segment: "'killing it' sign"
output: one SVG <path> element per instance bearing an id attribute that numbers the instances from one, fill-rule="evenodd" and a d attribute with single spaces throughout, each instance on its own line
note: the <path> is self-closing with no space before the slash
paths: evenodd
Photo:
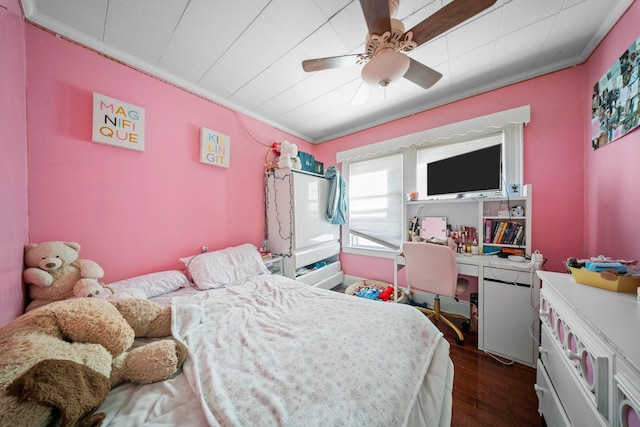
<path id="1" fill-rule="evenodd" d="M 205 127 L 201 127 L 200 156 L 200 162 L 207 164 L 229 168 L 230 162 L 230 137 L 212 130 Z"/>

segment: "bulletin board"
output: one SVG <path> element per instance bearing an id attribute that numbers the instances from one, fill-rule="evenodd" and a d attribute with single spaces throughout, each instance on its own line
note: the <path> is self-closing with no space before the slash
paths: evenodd
<path id="1" fill-rule="evenodd" d="M 640 123 L 640 110 L 639 106 L 640 98 L 638 92 L 640 60 L 640 38 L 638 38 L 613 64 L 594 86 L 592 97 L 592 127 L 591 142 L 593 150 L 603 147 L 636 128 Z"/>

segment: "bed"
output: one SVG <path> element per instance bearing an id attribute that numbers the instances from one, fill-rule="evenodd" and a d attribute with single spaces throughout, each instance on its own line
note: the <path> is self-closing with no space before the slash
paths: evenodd
<path id="1" fill-rule="evenodd" d="M 189 355 L 180 372 L 168 380 L 148 385 L 126 383 L 113 388 L 98 412 L 106 412 L 105 426 L 450 426 L 451 415 L 453 366 L 449 355 L 449 345 L 432 323 L 417 310 L 407 305 L 378 302 L 313 287 L 279 275 L 270 275 L 252 244 L 184 259 L 191 281 L 180 278 L 181 271 L 155 273 L 154 278 L 171 273 L 174 285 L 150 292 L 148 282 L 146 291 L 151 300 L 172 307 L 174 337 L 187 347 Z M 145 286 L 145 276 L 112 286 Z"/>

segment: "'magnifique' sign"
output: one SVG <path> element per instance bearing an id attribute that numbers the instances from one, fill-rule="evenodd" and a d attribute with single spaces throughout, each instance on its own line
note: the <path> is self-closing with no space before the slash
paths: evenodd
<path id="1" fill-rule="evenodd" d="M 137 106 L 94 92 L 93 95 L 93 116 L 92 141 L 140 151 L 144 151 L 144 128 L 145 112 L 144 108 Z"/>

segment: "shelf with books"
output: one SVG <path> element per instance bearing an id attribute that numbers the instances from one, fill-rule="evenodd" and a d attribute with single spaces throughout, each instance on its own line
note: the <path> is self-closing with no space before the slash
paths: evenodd
<path id="1" fill-rule="evenodd" d="M 477 228 L 477 240 L 482 252 L 487 253 L 501 251 L 530 255 L 532 214 L 531 191 L 531 185 L 523 185 L 522 190 L 522 196 L 513 197 L 475 198 L 460 198 L 429 200 L 405 201 L 405 229 L 408 230 L 407 239 L 411 239 L 411 231 L 417 222 L 419 229 L 424 217 L 437 217 L 446 218 L 446 223 L 453 231 L 462 226 Z M 496 224 L 502 224 L 503 229 L 502 238 L 496 235 Z M 488 223 L 492 224 L 487 231 Z M 507 223 L 511 231 L 507 230 Z"/>
<path id="2" fill-rule="evenodd" d="M 481 239 L 483 246 L 483 252 L 491 252 L 507 248 L 516 249 L 525 254 L 530 254 L 529 248 L 531 236 L 531 185 L 526 185 L 525 190 L 525 196 L 487 200 L 483 202 L 482 211 Z"/>

